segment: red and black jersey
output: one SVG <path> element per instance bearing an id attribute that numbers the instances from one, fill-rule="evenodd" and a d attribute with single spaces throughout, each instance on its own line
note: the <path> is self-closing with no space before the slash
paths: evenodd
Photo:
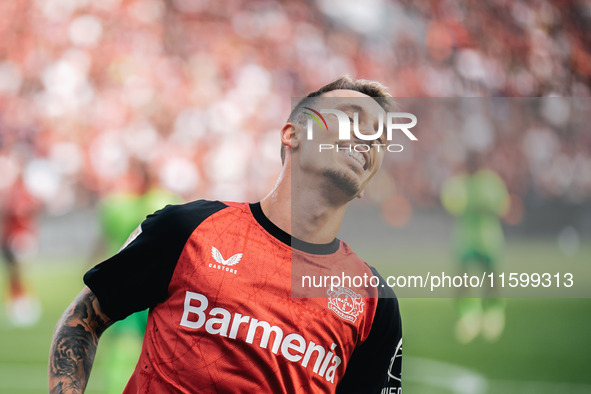
<path id="1" fill-rule="evenodd" d="M 21 234 L 25 234 L 36 235 L 36 218 L 40 208 L 40 202 L 28 190 L 22 181 L 18 181 L 9 191 L 6 197 L 2 202 L 4 210 L 2 217 L 2 228 L 0 232 L 2 239 L 2 243 L 9 244 L 11 240 Z"/>
<path id="2" fill-rule="evenodd" d="M 336 288 L 321 298 L 296 298 L 293 293 L 293 269 L 296 264 L 300 272 L 321 273 L 332 272 L 334 267 L 345 268 L 357 275 L 379 276 L 375 270 L 358 258 L 344 242 L 337 239 L 326 245 L 311 244 L 292 238 L 266 218 L 258 204 L 197 201 L 185 205 L 169 206 L 148 217 L 141 225 L 141 233 L 125 249 L 86 273 L 84 281 L 97 297 L 105 313 L 116 321 L 142 309 L 151 308 L 140 359 L 124 393 L 400 393 L 401 343 L 400 315 L 396 298 L 380 277 L 380 286 L 363 289 Z"/>

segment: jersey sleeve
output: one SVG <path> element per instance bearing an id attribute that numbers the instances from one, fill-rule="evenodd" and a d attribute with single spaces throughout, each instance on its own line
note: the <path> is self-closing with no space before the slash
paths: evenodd
<path id="1" fill-rule="evenodd" d="M 170 205 L 146 218 L 141 224 L 139 234 L 116 254 L 88 271 L 84 276 L 84 282 L 95 294 L 104 312 L 113 320 L 120 320 L 135 312 L 152 307 L 166 299 L 168 295 L 168 288 L 178 260 L 191 234 L 200 223 L 212 214 L 225 207 L 223 203 L 215 201 L 196 201 L 185 205 Z"/>
<path id="2" fill-rule="evenodd" d="M 370 332 L 366 340 L 356 348 L 348 364 L 343 378 L 336 389 L 338 394 L 367 393 L 388 393 L 397 394 L 401 393 L 402 341 L 402 328 L 398 301 L 393 292 L 387 285 L 385 281 L 374 268 L 370 269 L 379 279 L 378 294 L 379 298 L 374 318 Z"/>

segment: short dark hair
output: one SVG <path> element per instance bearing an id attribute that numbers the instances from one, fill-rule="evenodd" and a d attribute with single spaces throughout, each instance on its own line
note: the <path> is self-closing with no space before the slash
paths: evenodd
<path id="1" fill-rule="evenodd" d="M 317 90 L 310 93 L 297 104 L 291 112 L 287 122 L 293 123 L 300 114 L 303 107 L 307 106 L 312 99 L 320 96 L 325 93 L 336 90 L 351 90 L 359 92 L 373 98 L 387 98 L 392 97 L 387 88 L 379 82 L 362 79 L 354 80 L 349 76 L 345 75 L 323 86 Z M 376 100 L 387 112 L 389 108 L 389 101 L 379 100 Z M 285 159 L 285 145 L 281 144 L 281 162 L 284 163 Z"/>

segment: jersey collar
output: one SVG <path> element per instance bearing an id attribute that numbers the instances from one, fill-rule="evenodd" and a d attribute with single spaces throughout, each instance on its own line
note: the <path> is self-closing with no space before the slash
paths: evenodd
<path id="1" fill-rule="evenodd" d="M 306 242 L 292 236 L 278 227 L 267 218 L 263 212 L 259 202 L 249 204 L 254 218 L 266 231 L 281 242 L 298 250 L 312 254 L 325 255 L 334 253 L 339 249 L 340 241 L 337 237 L 329 243 L 323 244 L 318 244 Z"/>

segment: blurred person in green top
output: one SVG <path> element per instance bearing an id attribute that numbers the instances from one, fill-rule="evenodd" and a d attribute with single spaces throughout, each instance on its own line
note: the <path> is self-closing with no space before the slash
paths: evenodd
<path id="1" fill-rule="evenodd" d="M 509 204 L 509 196 L 504 182 L 496 173 L 485 167 L 484 153 L 472 151 L 467 154 L 465 173 L 450 178 L 444 183 L 441 194 L 442 203 L 446 210 L 457 218 L 453 238 L 453 247 L 456 260 L 460 263 L 460 271 L 470 274 L 494 273 L 504 248 L 504 237 L 500 219 L 507 211 Z M 499 338 L 505 327 L 505 301 L 494 297 L 493 289 L 489 287 L 481 294 L 469 294 L 467 289 L 461 289 L 457 303 L 459 319 L 456 325 L 456 338 L 463 343 L 468 343 L 481 333 L 486 340 L 493 341 Z M 472 298 L 481 296 L 486 298 Z"/>
<path id="2" fill-rule="evenodd" d="M 102 242 L 99 246 L 100 252 L 110 256 L 122 249 L 130 235 L 137 229 L 139 224 L 150 214 L 169 204 L 178 204 L 183 203 L 182 199 L 174 194 L 159 187 L 146 163 L 138 161 L 133 161 L 130 170 L 130 177 L 123 190 L 116 190 L 104 196 L 100 202 L 98 208 L 102 238 Z M 104 336 L 104 357 L 106 366 L 105 377 L 106 393 L 121 393 L 125 386 L 136 365 L 141 350 L 144 332 L 147 323 L 148 309 L 131 315 L 125 319 L 114 324 Z"/>

